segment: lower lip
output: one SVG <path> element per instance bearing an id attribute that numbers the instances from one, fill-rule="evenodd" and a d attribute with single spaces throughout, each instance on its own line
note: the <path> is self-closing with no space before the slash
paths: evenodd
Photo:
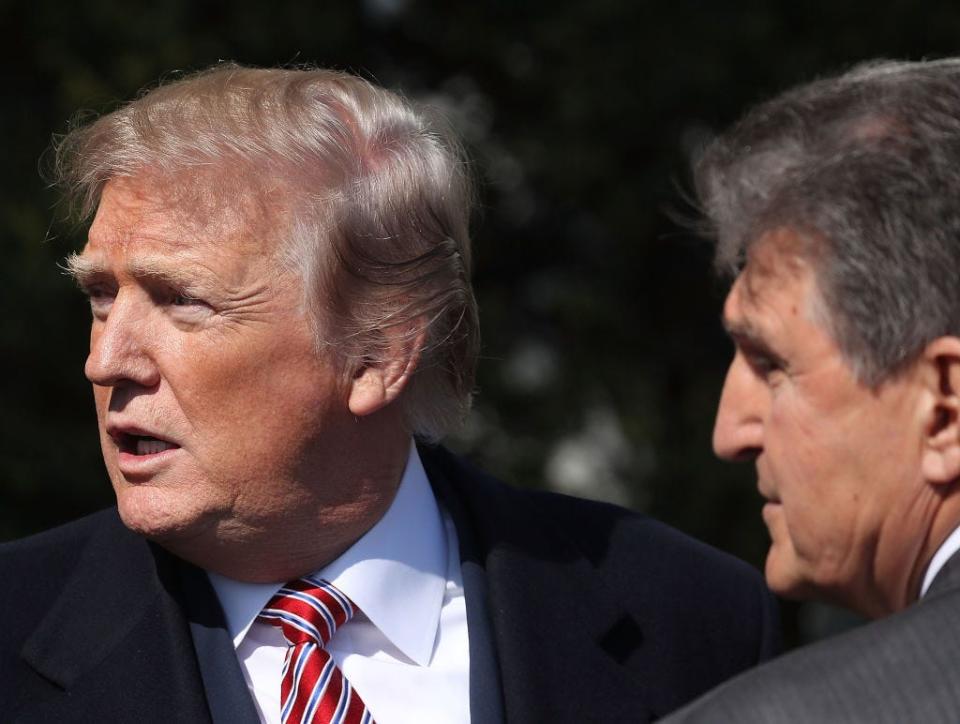
<path id="1" fill-rule="evenodd" d="M 120 451 L 118 455 L 118 469 L 124 476 L 133 478 L 147 476 L 154 474 L 170 463 L 181 449 L 177 447 L 150 454 L 141 455 Z"/>
<path id="2" fill-rule="evenodd" d="M 780 503 L 774 502 L 767 502 L 762 509 L 762 515 L 765 521 L 771 516 L 778 510 L 780 509 Z"/>

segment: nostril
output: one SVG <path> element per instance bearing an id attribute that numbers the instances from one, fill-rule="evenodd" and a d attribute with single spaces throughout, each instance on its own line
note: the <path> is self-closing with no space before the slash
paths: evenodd
<path id="1" fill-rule="evenodd" d="M 758 437 L 746 426 L 737 426 L 732 429 L 719 426 L 714 430 L 713 443 L 713 449 L 716 456 L 729 462 L 747 462 L 755 460 L 763 450 Z"/>
<path id="2" fill-rule="evenodd" d="M 714 453 L 721 459 L 732 462 L 747 462 L 755 460 L 763 450 L 765 434 L 764 420 L 753 411 L 722 404 L 716 417 L 712 440 Z"/>
<path id="3" fill-rule="evenodd" d="M 752 462 L 756 460 L 762 451 L 762 448 L 758 447 L 746 447 L 738 450 L 732 455 L 727 458 L 734 462 Z"/>

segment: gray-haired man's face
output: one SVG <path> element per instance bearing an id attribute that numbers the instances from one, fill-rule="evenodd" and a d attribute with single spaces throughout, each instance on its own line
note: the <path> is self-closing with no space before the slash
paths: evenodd
<path id="1" fill-rule="evenodd" d="M 913 564 L 915 531 L 923 526 L 917 517 L 930 488 L 923 485 L 920 467 L 923 416 L 927 399 L 919 368 L 911 369 L 875 390 L 859 383 L 829 332 L 814 314 L 815 278 L 809 263 L 789 250 L 797 245 L 775 234 L 755 246 L 748 264 L 736 281 L 725 304 L 724 322 L 737 348 L 725 382 L 713 435 L 716 454 L 730 460 L 755 459 L 759 491 L 767 501 L 762 512 L 772 540 L 766 564 L 766 577 L 773 591 L 795 597 L 819 596 L 848 605 L 870 615 L 887 612 L 871 609 L 890 596 L 878 593 L 877 587 L 900 585 Z"/>

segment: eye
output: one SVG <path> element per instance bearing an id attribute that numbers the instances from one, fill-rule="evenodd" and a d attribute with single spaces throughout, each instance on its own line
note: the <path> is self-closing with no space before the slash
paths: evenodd
<path id="1" fill-rule="evenodd" d="M 171 306 L 187 307 L 190 306 L 205 306 L 205 302 L 200 299 L 183 294 L 178 294 L 171 297 L 170 302 Z"/>
<path id="2" fill-rule="evenodd" d="M 98 319 L 103 319 L 108 314 L 116 295 L 116 291 L 114 289 L 98 285 L 83 288 L 82 291 L 87 297 L 94 317 Z"/>
<path id="3" fill-rule="evenodd" d="M 767 379 L 776 373 L 784 370 L 784 365 L 782 361 L 773 355 L 758 351 L 744 351 L 744 355 L 750 367 L 759 378 Z"/>
<path id="4" fill-rule="evenodd" d="M 212 307 L 206 300 L 196 296 L 187 291 L 175 289 L 169 289 L 157 301 L 166 307 L 171 318 L 187 324 L 201 323 L 212 311 Z"/>
<path id="5" fill-rule="evenodd" d="M 149 290 L 155 303 L 162 306 L 186 309 L 209 306 L 204 299 L 197 295 L 195 291 L 180 285 L 168 284 L 158 285 Z"/>

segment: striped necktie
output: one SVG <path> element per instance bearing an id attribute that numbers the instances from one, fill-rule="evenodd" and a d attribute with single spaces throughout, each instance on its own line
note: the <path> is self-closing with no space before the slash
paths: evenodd
<path id="1" fill-rule="evenodd" d="M 335 664 L 332 657 L 324 648 L 339 627 L 349 620 L 356 610 L 349 598 L 328 582 L 322 579 L 302 578 L 285 585 L 277 592 L 258 616 L 258 621 L 280 627 L 289 645 L 286 653 L 281 682 L 281 721 L 285 724 L 373 724 L 372 717 L 358 694 L 352 688 Z"/>

